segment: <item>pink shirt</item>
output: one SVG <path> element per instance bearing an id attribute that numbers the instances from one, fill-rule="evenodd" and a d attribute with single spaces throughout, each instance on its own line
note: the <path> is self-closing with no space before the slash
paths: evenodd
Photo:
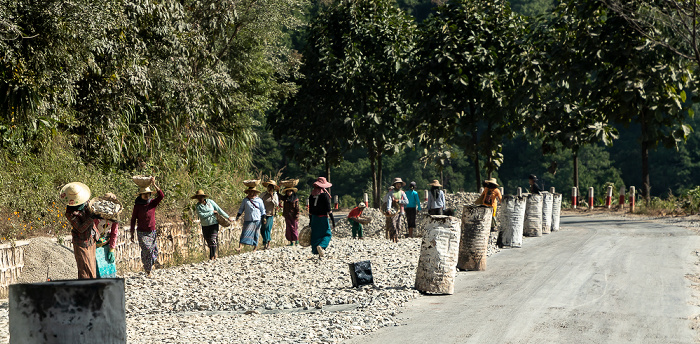
<path id="1" fill-rule="evenodd" d="M 158 190 L 156 198 L 150 200 L 145 204 L 135 204 L 132 213 L 130 232 L 133 236 L 134 231 L 136 228 L 136 224 L 138 221 L 138 226 L 137 230 L 143 232 L 151 232 L 156 230 L 155 225 L 155 210 L 158 205 L 164 198 L 164 193 L 162 190 Z"/>

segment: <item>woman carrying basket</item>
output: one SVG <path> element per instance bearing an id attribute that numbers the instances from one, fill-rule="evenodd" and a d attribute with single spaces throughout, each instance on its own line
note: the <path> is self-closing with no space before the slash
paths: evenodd
<path id="1" fill-rule="evenodd" d="M 136 231 L 141 252 L 141 260 L 147 277 L 151 277 L 151 272 L 154 265 L 158 266 L 158 253 L 155 216 L 155 211 L 160 202 L 164 199 L 164 193 L 156 184 L 155 177 L 151 177 L 151 185 L 155 188 L 155 192 L 151 190 L 150 187 L 140 188 L 136 198 L 132 213 L 130 231 L 130 240 L 134 243 L 134 231 Z M 155 198 L 151 199 L 153 192 L 157 194 Z"/>
<path id="2" fill-rule="evenodd" d="M 196 211 L 200 219 L 200 223 L 202 228 L 202 233 L 209 249 L 209 259 L 213 260 L 218 257 L 217 253 L 219 225 L 217 218 L 217 214 L 229 219 L 229 221 L 233 221 L 233 217 L 229 217 L 229 215 L 219 207 L 217 203 L 210 199 L 208 199 L 208 195 L 204 191 L 200 189 L 190 199 L 197 199 Z"/>
<path id="3" fill-rule="evenodd" d="M 300 212 L 299 205 L 299 200 L 297 194 L 298 189 L 295 187 L 288 187 L 283 190 L 283 215 L 285 219 L 286 227 L 285 237 L 291 243 L 287 246 L 292 246 L 299 243 L 298 221 Z"/>
<path id="4" fill-rule="evenodd" d="M 78 271 L 78 279 L 93 279 L 97 277 L 96 266 L 96 242 L 97 232 L 95 226 L 93 217 L 86 204 L 90 197 L 91 193 L 89 188 L 84 183 L 74 182 L 64 185 L 60 192 L 60 199 L 67 201 L 65 215 L 72 227 L 71 233 L 75 259 Z"/>
<path id="5" fill-rule="evenodd" d="M 256 251 L 261 227 L 261 220 L 265 213 L 265 206 L 262 200 L 257 195 L 261 193 L 253 186 L 244 190 L 246 196 L 240 205 L 236 219 L 237 221 L 243 213 L 245 213 L 243 226 L 239 242 L 238 252 L 242 250 L 243 245 L 248 245 L 253 247 L 253 251 Z"/>

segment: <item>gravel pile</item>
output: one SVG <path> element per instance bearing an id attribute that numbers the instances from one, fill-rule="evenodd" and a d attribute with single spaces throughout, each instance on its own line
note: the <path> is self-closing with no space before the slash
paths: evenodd
<path id="1" fill-rule="evenodd" d="M 25 264 L 22 270 L 18 283 L 33 283 L 46 281 L 48 268 L 49 278 L 53 280 L 72 279 L 77 278 L 77 268 L 73 252 L 69 249 L 63 246 L 58 244 L 54 238 L 42 237 L 38 237 L 30 239 L 30 244 L 24 248 L 24 254 Z"/>
<path id="2" fill-rule="evenodd" d="M 420 247 L 419 239 L 407 239 L 395 244 L 382 240 L 369 239 L 362 241 L 334 238 L 323 261 L 312 256 L 309 248 L 285 247 L 222 258 L 212 262 L 183 266 L 154 272 L 155 278 L 148 279 L 139 274 L 127 274 L 127 325 L 130 343 L 241 342 L 273 343 L 290 342 L 330 343 L 371 332 L 381 327 L 396 325 L 395 315 L 403 304 L 419 295 L 413 288 Z M 353 289 L 347 263 L 371 259 L 375 285 Z"/>
<path id="3" fill-rule="evenodd" d="M 386 217 L 382 214 L 380 210 L 375 208 L 365 208 L 361 216 L 372 218 L 372 221 L 368 224 L 363 225 L 363 236 L 366 238 L 385 238 L 385 221 Z M 345 218 L 336 222 L 336 227 L 333 231 L 333 236 L 339 238 L 352 237 L 352 228 L 350 222 Z"/>

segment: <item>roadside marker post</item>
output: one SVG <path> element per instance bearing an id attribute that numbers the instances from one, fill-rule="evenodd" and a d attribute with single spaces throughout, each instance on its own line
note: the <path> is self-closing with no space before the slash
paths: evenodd
<path id="1" fill-rule="evenodd" d="M 556 191 L 555 187 L 551 187 L 550 189 L 550 193 L 554 195 L 556 192 Z"/>
<path id="2" fill-rule="evenodd" d="M 334 195 L 334 209 L 338 210 L 339 208 L 339 206 L 338 195 Z"/>
<path id="3" fill-rule="evenodd" d="M 517 189 L 517 196 L 518 198 L 522 198 L 522 189 L 523 188 L 519 187 Z"/>
<path id="4" fill-rule="evenodd" d="M 623 209 L 625 204 L 625 187 L 623 184 L 620 189 L 619 204 L 621 209 Z"/>
<path id="5" fill-rule="evenodd" d="M 365 206 L 368 207 L 369 207 L 368 198 L 368 194 L 366 193 L 364 193 L 364 198 L 363 196 Z"/>
<path id="6" fill-rule="evenodd" d="M 636 191 L 634 186 L 631 186 L 630 189 L 629 204 L 630 202 L 630 212 L 632 212 L 632 214 L 635 210 L 635 191 Z"/>
<path id="7" fill-rule="evenodd" d="M 594 205 L 594 187 L 589 187 L 588 195 L 589 205 L 589 209 L 593 209 Z"/>
<path id="8" fill-rule="evenodd" d="M 428 190 L 424 190 L 424 202 L 427 202 L 428 200 Z"/>
<path id="9" fill-rule="evenodd" d="M 606 206 L 609 210 L 611 207 L 612 201 L 613 187 L 614 186 L 608 186 L 607 190 L 606 201 Z"/>
<path id="10" fill-rule="evenodd" d="M 572 209 L 576 209 L 577 207 L 577 199 L 578 191 L 576 187 L 572 187 L 571 198 Z"/>

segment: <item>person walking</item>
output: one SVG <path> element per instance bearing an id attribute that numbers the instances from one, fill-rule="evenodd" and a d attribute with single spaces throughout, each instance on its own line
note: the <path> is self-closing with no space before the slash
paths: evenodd
<path id="1" fill-rule="evenodd" d="M 286 239 L 290 242 L 288 246 L 298 245 L 299 236 L 298 227 L 298 222 L 300 213 L 299 200 L 297 194 L 298 189 L 295 187 L 288 187 L 283 190 L 283 216 L 285 220 L 286 228 L 285 235 Z"/>
<path id="2" fill-rule="evenodd" d="M 387 192 L 383 198 L 382 204 L 380 206 L 385 216 L 385 238 L 390 240 L 390 232 L 392 228 L 392 218 L 395 214 L 389 205 L 393 204 L 392 203 L 393 194 L 394 190 L 394 186 L 390 185 L 387 190 Z"/>
<path id="3" fill-rule="evenodd" d="M 530 174 L 528 178 L 528 182 L 530 186 L 530 193 L 533 194 L 540 194 L 542 190 L 539 188 L 538 183 L 537 185 L 538 180 L 537 176 L 533 174 Z"/>
<path id="4" fill-rule="evenodd" d="M 309 210 L 311 233 L 311 237 L 310 241 L 313 254 L 318 254 L 319 258 L 323 258 L 326 250 L 329 245 L 332 236 L 331 225 L 335 229 L 335 222 L 332 211 L 331 200 L 331 196 L 328 190 L 332 185 L 325 177 L 319 177 L 313 184 L 313 189 L 309 197 Z"/>
<path id="5" fill-rule="evenodd" d="M 253 246 L 253 251 L 256 251 L 258 243 L 262 217 L 264 216 L 265 206 L 261 198 L 257 197 L 261 192 L 254 187 L 249 187 L 243 191 L 247 194 L 240 206 L 235 220 L 237 221 L 243 213 L 245 213 L 243 225 L 239 241 L 239 245 L 236 251 L 240 252 L 244 244 L 245 245 Z"/>
<path id="6" fill-rule="evenodd" d="M 59 198 L 67 203 L 65 215 L 72 228 L 71 232 L 74 255 L 78 272 L 78 279 L 93 279 L 97 277 L 96 262 L 96 246 L 97 232 L 93 217 L 86 204 L 90 197 L 91 193 L 89 188 L 85 184 L 78 182 L 74 182 L 64 185 L 61 190 Z"/>
<path id="7" fill-rule="evenodd" d="M 399 210 L 396 215 L 391 218 L 391 226 L 389 232 L 390 239 L 394 242 L 398 242 L 398 238 L 402 230 L 403 221 L 405 214 L 404 208 L 409 202 L 406 193 L 401 189 L 405 184 L 401 178 L 394 178 L 392 185 L 395 189 L 391 193 L 391 197 L 387 199 L 387 213 L 392 207 L 393 203 L 397 203 L 399 206 Z"/>
<path id="8" fill-rule="evenodd" d="M 431 215 L 442 215 L 446 207 L 445 197 L 444 192 L 441 188 L 442 186 L 438 180 L 433 180 L 434 181 L 428 185 L 432 187 L 430 188 L 428 195 L 428 202 L 427 200 L 428 213 Z"/>
<path id="9" fill-rule="evenodd" d="M 360 202 L 359 205 L 351 210 L 348 215 L 348 220 L 351 224 L 352 230 L 352 238 L 355 239 L 356 237 L 362 240 L 363 238 L 363 225 L 356 220 L 363 215 L 362 213 L 366 206 L 364 202 Z"/>
<path id="10" fill-rule="evenodd" d="M 226 212 L 222 210 L 214 200 L 208 198 L 209 196 L 204 191 L 200 189 L 190 198 L 198 201 L 195 207 L 196 212 L 199 217 L 203 236 L 209 248 L 209 260 L 215 260 L 218 256 L 217 252 L 218 242 L 219 223 L 217 219 L 217 214 L 232 221 L 234 217 L 230 217 Z"/>
<path id="11" fill-rule="evenodd" d="M 141 260 L 147 277 L 151 277 L 153 266 L 159 267 L 156 228 L 155 211 L 160 202 L 164 199 L 164 192 L 157 186 L 155 177 L 151 177 L 151 184 L 156 191 L 152 191 L 150 187 L 140 188 L 133 208 L 130 226 L 130 241 L 134 243 L 134 231 L 136 231 L 141 252 Z M 152 198 L 153 193 L 156 193 L 156 197 Z"/>
<path id="12" fill-rule="evenodd" d="M 110 217 L 104 215 L 98 216 L 94 219 L 95 225 L 99 239 L 96 244 L 96 268 L 97 278 L 116 278 L 116 256 L 115 252 L 119 231 L 119 214 L 117 213 Z M 101 198 L 114 204 L 119 204 L 116 194 L 111 193 L 107 193 Z"/>
<path id="13" fill-rule="evenodd" d="M 408 231 L 408 237 L 413 237 L 416 226 L 416 222 L 417 212 L 421 210 L 421 203 L 419 193 L 415 190 L 416 184 L 415 180 L 409 183 L 409 190 L 405 193 L 408 199 L 408 203 L 405 207 L 405 211 L 406 215 Z"/>
<path id="14" fill-rule="evenodd" d="M 261 232 L 263 240 L 264 249 L 269 249 L 271 242 L 271 233 L 273 225 L 274 217 L 276 214 L 277 207 L 279 206 L 279 198 L 277 192 L 279 188 L 274 180 L 269 180 L 262 185 L 268 189 L 259 196 L 262 199 L 265 206 L 265 215 L 262 221 Z"/>

